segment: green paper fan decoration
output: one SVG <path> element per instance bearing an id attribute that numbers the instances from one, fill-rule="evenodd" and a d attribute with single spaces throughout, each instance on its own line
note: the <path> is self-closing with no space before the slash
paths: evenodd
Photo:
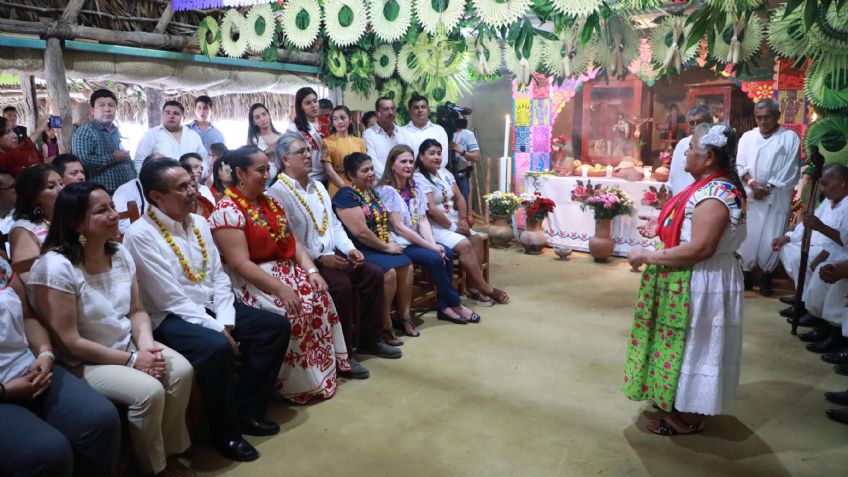
<path id="1" fill-rule="evenodd" d="M 397 55 L 391 45 L 387 44 L 383 44 L 376 49 L 374 55 L 374 74 L 381 78 L 390 78 L 395 70 L 397 62 Z"/>
<path id="2" fill-rule="evenodd" d="M 447 31 L 452 31 L 461 21 L 465 11 L 465 0 L 415 0 L 415 4 L 418 21 L 426 32 L 432 35 L 436 33 L 441 25 Z"/>
<path id="3" fill-rule="evenodd" d="M 641 11 L 660 7 L 662 4 L 667 2 L 663 0 L 619 0 L 609 6 L 616 11 Z"/>
<path id="4" fill-rule="evenodd" d="M 288 0 L 280 13 L 281 24 L 285 37 L 290 44 L 299 49 L 304 50 L 309 48 L 318 36 L 320 28 L 321 18 L 321 10 L 319 4 L 313 0 Z"/>
<path id="5" fill-rule="evenodd" d="M 201 53 L 211 58 L 217 56 L 220 50 L 221 44 L 221 34 L 219 25 L 215 18 L 207 16 L 203 18 L 198 26 L 197 34 Z M 212 40 L 208 39 L 211 35 Z"/>
<path id="6" fill-rule="evenodd" d="M 706 2 L 711 8 L 720 9 L 728 13 L 734 14 L 739 11 L 747 11 L 752 10 L 760 6 L 764 0 L 706 0 Z"/>
<path id="7" fill-rule="evenodd" d="M 651 35 L 651 42 L 652 58 L 655 64 L 667 71 L 673 70 L 680 74 L 684 63 L 691 61 L 698 53 L 699 44 L 697 43 L 688 49 L 684 48 L 689 38 L 691 28 L 686 25 L 686 18 L 681 16 L 669 16 L 664 19 Z"/>
<path id="8" fill-rule="evenodd" d="M 419 77 L 418 69 L 419 65 L 418 59 L 414 50 L 413 45 L 409 44 L 405 44 L 400 51 L 397 58 L 397 71 L 402 80 L 409 84 L 414 83 Z"/>
<path id="9" fill-rule="evenodd" d="M 805 92 L 808 99 L 817 109 L 832 111 L 848 109 L 848 59 L 845 55 L 830 54 L 821 55 L 815 60 L 805 76 Z"/>
<path id="10" fill-rule="evenodd" d="M 233 31 L 244 32 L 247 28 L 245 18 L 235 9 L 231 9 L 226 12 L 221 22 L 221 48 L 227 56 L 234 58 L 240 58 L 245 54 L 247 46 L 247 36 L 239 32 L 237 40 L 233 38 Z"/>
<path id="11" fill-rule="evenodd" d="M 583 17 L 588 16 L 600 10 L 604 3 L 604 0 L 550 0 L 550 2 L 556 10 L 568 16 L 579 17 Z"/>
<path id="12" fill-rule="evenodd" d="M 337 78 L 344 78 L 347 73 L 348 69 L 347 61 L 343 52 L 338 49 L 331 49 L 327 55 L 327 68 L 331 75 Z"/>
<path id="13" fill-rule="evenodd" d="M 526 58 L 522 58 L 517 55 L 514 48 L 507 45 L 504 50 L 506 68 L 511 72 L 520 85 L 529 84 L 533 73 L 538 72 L 541 65 L 543 49 L 540 41 L 534 41 L 530 51 L 530 55 Z"/>
<path id="14" fill-rule="evenodd" d="M 261 52 L 272 45 L 276 26 L 276 21 L 275 16 L 270 4 L 260 4 L 252 6 L 245 17 L 245 26 L 244 30 L 240 30 L 240 34 L 245 37 L 248 48 L 254 52 Z"/>
<path id="15" fill-rule="evenodd" d="M 368 52 L 360 48 L 355 51 L 350 57 L 350 71 L 351 89 L 363 96 L 368 96 L 372 90 L 374 85 L 374 78 L 372 74 L 372 61 Z"/>
<path id="16" fill-rule="evenodd" d="M 841 115 L 823 117 L 809 125 L 805 135 L 804 142 L 805 151 L 808 156 L 812 153 L 812 146 L 819 146 L 819 151 L 825 158 L 825 163 L 839 163 L 848 166 L 848 117 Z"/>
<path id="17" fill-rule="evenodd" d="M 780 55 L 787 58 L 797 58 L 805 55 L 808 47 L 808 33 L 801 9 L 796 9 L 788 16 L 784 18 L 785 6 L 781 6 L 775 12 L 770 23 L 768 31 L 768 40 L 771 47 L 775 51 Z"/>
<path id="18" fill-rule="evenodd" d="M 529 0 L 471 0 L 481 21 L 485 24 L 493 28 L 498 28 L 509 25 L 523 17 L 527 14 L 532 2 Z"/>
<path id="19" fill-rule="evenodd" d="M 848 14 L 843 7 L 841 12 L 837 9 L 835 1 L 826 12 L 823 9 L 819 8 L 817 20 L 810 29 L 809 34 L 809 47 L 817 53 L 834 53 L 843 55 L 848 54 Z"/>
<path id="20" fill-rule="evenodd" d="M 412 13 L 412 7 L 411 0 L 371 0 L 370 5 L 370 17 L 371 25 L 376 37 L 385 42 L 390 43 L 402 39 L 407 32 L 411 23 Z"/>
<path id="21" fill-rule="evenodd" d="M 724 28 L 720 31 L 716 31 L 715 42 L 710 53 L 713 58 L 720 63 L 737 64 L 746 62 L 758 52 L 761 46 L 764 34 L 762 21 L 757 17 L 752 15 L 747 23 L 743 17 L 735 16 L 728 18 Z"/>
<path id="22" fill-rule="evenodd" d="M 436 77 L 441 76 L 447 76 L 458 73 L 463 67 L 466 59 L 465 40 L 453 40 L 449 38 L 445 30 L 440 27 L 435 35 L 420 35 L 413 47 L 418 61 L 418 69 L 420 73 Z"/>
<path id="23" fill-rule="evenodd" d="M 385 96 L 393 99 L 396 104 L 402 104 L 404 96 L 404 85 L 397 79 L 393 78 L 384 82 L 379 89 L 380 96 Z"/>
<path id="24" fill-rule="evenodd" d="M 560 33 L 558 41 L 543 40 L 542 61 L 547 70 L 558 78 L 570 78 L 579 76 L 587 72 L 592 62 L 593 56 L 593 44 L 583 45 L 581 40 L 582 22 L 578 22 L 575 26 L 565 29 Z"/>
<path id="25" fill-rule="evenodd" d="M 325 0 L 324 5 L 324 13 L 325 31 L 330 40 L 338 46 L 343 47 L 355 44 L 365 33 L 367 25 L 367 13 L 364 5 L 361 0 Z"/>
<path id="26" fill-rule="evenodd" d="M 641 39 L 638 32 L 634 28 L 631 22 L 622 16 L 613 15 L 606 20 L 602 33 L 597 45 L 596 54 L 597 65 L 606 68 L 609 74 L 615 77 L 622 78 L 628 74 L 630 65 L 638 56 Z"/>
<path id="27" fill-rule="evenodd" d="M 501 49 L 496 39 L 492 37 L 486 37 L 480 38 L 478 34 L 469 39 L 469 44 L 473 50 L 471 64 L 472 69 L 479 75 L 483 77 L 488 77 L 494 75 L 501 66 Z"/>

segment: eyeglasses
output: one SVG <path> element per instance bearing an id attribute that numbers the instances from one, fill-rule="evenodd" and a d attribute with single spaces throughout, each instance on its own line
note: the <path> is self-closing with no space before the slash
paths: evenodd
<path id="1" fill-rule="evenodd" d="M 304 147 L 305 148 L 302 148 L 292 152 L 292 155 L 302 155 L 307 153 L 308 152 L 309 152 L 308 148 Z"/>

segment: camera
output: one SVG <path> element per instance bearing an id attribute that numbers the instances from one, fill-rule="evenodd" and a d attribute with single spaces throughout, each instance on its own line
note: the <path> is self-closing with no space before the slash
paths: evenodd
<path id="1" fill-rule="evenodd" d="M 60 116 L 52 115 L 48 118 L 48 127 L 52 129 L 58 129 L 62 128 L 62 120 Z"/>
<path id="2" fill-rule="evenodd" d="M 447 134 L 448 138 L 448 145 L 453 142 L 454 134 L 458 130 L 467 128 L 468 123 L 464 116 L 468 116 L 472 114 L 472 108 L 460 107 L 450 101 L 436 107 L 436 123 L 443 127 Z M 457 164 L 458 160 L 456 152 L 450 151 L 449 156 L 448 169 L 452 172 L 457 172 Z"/>

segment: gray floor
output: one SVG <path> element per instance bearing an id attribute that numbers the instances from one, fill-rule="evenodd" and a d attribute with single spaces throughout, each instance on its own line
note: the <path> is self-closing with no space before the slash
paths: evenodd
<path id="1" fill-rule="evenodd" d="M 494 284 L 512 294 L 512 304 L 479 309 L 483 324 L 462 326 L 437 321 L 434 314 L 425 315 L 421 338 L 407 338 L 402 360 L 364 359 L 373 376 L 367 381 L 344 382 L 333 400 L 300 407 L 276 402 L 268 416 L 282 423 L 283 433 L 272 438 L 249 438 L 263 454 L 255 463 L 235 465 L 205 448 L 193 448 L 183 460 L 202 475 L 383 476 L 581 476 L 585 475 L 718 476 L 848 476 L 847 427 L 827 420 L 822 392 L 848 388 L 848 378 L 837 375 L 815 355 L 804 350 L 777 313 L 782 304 L 750 293 L 746 299 L 742 380 L 739 395 L 727 415 L 710 419 L 703 435 L 668 438 L 651 435 L 644 430 L 645 416 L 652 413 L 645 404 L 630 402 L 619 391 L 625 345 L 638 278 L 621 258 L 597 265 L 587 255 L 577 254 L 567 262 L 558 261 L 549 249 L 544 256 L 526 256 L 516 248 L 492 252 Z"/>

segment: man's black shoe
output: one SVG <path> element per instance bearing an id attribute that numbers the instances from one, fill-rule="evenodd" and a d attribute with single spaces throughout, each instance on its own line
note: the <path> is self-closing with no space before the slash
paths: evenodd
<path id="1" fill-rule="evenodd" d="M 799 320 L 799 326 L 806 327 L 817 327 L 827 325 L 827 322 L 808 313 L 805 313 Z M 792 323 L 792 317 L 787 318 L 787 323 Z"/>
<path id="2" fill-rule="evenodd" d="M 219 453 L 231 460 L 242 462 L 248 462 L 253 461 L 259 458 L 259 453 L 251 444 L 242 438 L 239 439 L 227 441 L 215 446 Z"/>
<path id="3" fill-rule="evenodd" d="M 773 291 L 772 284 L 771 273 L 763 272 L 760 279 L 759 288 L 760 294 L 767 297 L 772 295 Z"/>
<path id="4" fill-rule="evenodd" d="M 242 418 L 240 421 L 241 433 L 253 436 L 267 436 L 279 434 L 280 429 L 279 425 L 274 422 L 258 418 Z"/>
<path id="5" fill-rule="evenodd" d="M 832 364 L 848 364 L 848 349 L 844 349 L 831 353 L 827 353 L 821 356 L 821 359 L 825 362 Z"/>
<path id="6" fill-rule="evenodd" d="M 840 392 L 825 392 L 824 396 L 825 396 L 826 400 L 836 404 L 848 406 L 848 391 L 844 391 Z"/>
<path id="7" fill-rule="evenodd" d="M 837 351 L 845 346 L 845 338 L 841 337 L 841 333 L 838 335 L 832 335 L 822 341 L 814 343 L 810 343 L 806 346 L 807 350 L 816 353 L 828 353 Z"/>
<path id="8" fill-rule="evenodd" d="M 840 364 L 835 366 L 834 367 L 834 371 L 838 374 L 846 376 L 848 376 L 848 364 Z"/>
<path id="9" fill-rule="evenodd" d="M 844 424 L 848 424 L 848 409 L 828 409 L 826 412 L 828 418 L 833 420 Z"/>
<path id="10" fill-rule="evenodd" d="M 827 325 L 820 325 L 813 329 L 813 330 L 799 335 L 799 338 L 801 341 L 814 343 L 819 342 L 828 338 L 831 334 L 831 326 Z"/>
<path id="11" fill-rule="evenodd" d="M 743 271 L 744 285 L 744 290 L 748 291 L 753 289 L 753 283 L 752 272 L 748 271 L 748 272 Z"/>
<path id="12" fill-rule="evenodd" d="M 779 313 L 781 316 L 789 318 L 793 317 L 795 312 L 795 307 L 793 306 L 789 306 L 789 307 L 782 310 Z"/>
<path id="13" fill-rule="evenodd" d="M 787 305 L 794 306 L 796 303 L 794 296 L 785 296 L 783 297 L 779 297 L 779 301 Z"/>

